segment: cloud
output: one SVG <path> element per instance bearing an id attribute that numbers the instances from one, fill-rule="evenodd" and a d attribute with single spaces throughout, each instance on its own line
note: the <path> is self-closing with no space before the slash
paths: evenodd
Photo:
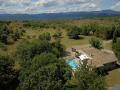
<path id="1" fill-rule="evenodd" d="M 96 10 L 100 10 L 101 8 L 100 9 L 101 0 L 0 0 L 0 13 L 4 12 L 3 11 L 7 13 L 48 13 L 61 12 L 65 12 L 80 11 L 87 11 Z"/>
<path id="2" fill-rule="evenodd" d="M 117 11 L 120 11 L 120 1 L 118 2 L 114 5 L 110 8 Z"/>

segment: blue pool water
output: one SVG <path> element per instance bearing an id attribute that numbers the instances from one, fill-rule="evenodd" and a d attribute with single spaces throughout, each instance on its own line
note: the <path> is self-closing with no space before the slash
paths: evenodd
<path id="1" fill-rule="evenodd" d="M 67 64 L 74 70 L 78 68 L 79 66 L 75 61 L 75 59 L 71 59 L 67 61 Z"/>

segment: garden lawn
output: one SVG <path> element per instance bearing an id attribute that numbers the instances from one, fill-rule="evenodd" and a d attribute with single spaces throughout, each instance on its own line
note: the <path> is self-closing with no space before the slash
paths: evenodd
<path id="1" fill-rule="evenodd" d="M 119 69 L 115 69 L 115 70 L 109 72 L 109 73 L 106 77 L 106 82 L 108 86 L 109 87 L 113 87 L 111 86 L 118 85 L 119 84 L 120 86 L 120 67 Z"/>

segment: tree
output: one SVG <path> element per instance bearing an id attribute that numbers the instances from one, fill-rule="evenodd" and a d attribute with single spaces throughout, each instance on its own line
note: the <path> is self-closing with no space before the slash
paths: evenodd
<path id="1" fill-rule="evenodd" d="M 113 50 L 117 57 L 120 62 L 120 39 L 119 37 L 116 41 L 116 43 L 113 43 Z"/>
<path id="2" fill-rule="evenodd" d="M 103 39 L 108 40 L 113 38 L 113 33 L 115 29 L 114 25 L 110 26 L 100 26 L 96 28 L 95 35 L 96 36 Z"/>
<path id="3" fill-rule="evenodd" d="M 94 33 L 93 34 L 93 36 L 98 28 L 99 28 L 97 22 L 93 22 L 95 23 L 90 23 L 89 27 L 90 25 L 90 32 Z"/>
<path id="4" fill-rule="evenodd" d="M 16 86 L 17 88 L 18 82 L 18 78 L 17 80 L 18 73 L 13 69 L 13 65 L 14 63 L 12 59 L 10 59 L 12 58 L 7 55 L 0 55 L 0 82 L 1 80 L 0 85 L 0 90 L 15 90 Z"/>
<path id="5" fill-rule="evenodd" d="M 33 58 L 35 57 L 33 56 L 39 55 L 44 52 L 48 52 L 51 51 L 51 44 L 47 41 L 45 41 L 41 40 L 43 41 L 37 40 L 36 40 L 32 42 L 31 43 L 27 42 L 20 45 L 19 45 L 16 53 L 17 57 L 21 59 L 22 61 L 31 60 Z"/>
<path id="6" fill-rule="evenodd" d="M 58 39 L 53 43 L 53 47 L 52 52 L 58 56 L 59 57 L 66 55 L 65 54 L 65 47 L 61 44 L 61 40 L 59 39 Z"/>
<path id="7" fill-rule="evenodd" d="M 91 46 L 92 46 L 98 49 L 102 49 L 103 48 L 102 43 L 100 40 L 100 39 L 93 37 L 92 37 L 89 42 L 90 42 Z"/>
<path id="8" fill-rule="evenodd" d="M 111 27 L 110 25 L 109 27 L 105 27 L 103 34 L 104 35 L 103 39 L 108 40 L 113 38 L 113 34 L 115 30 L 115 27 L 113 26 Z"/>
<path id="9" fill-rule="evenodd" d="M 14 34 L 14 40 L 17 41 L 15 40 L 20 39 L 21 34 L 19 33 L 21 32 L 16 31 Z"/>
<path id="10" fill-rule="evenodd" d="M 22 31 L 18 31 L 18 30 L 14 32 L 11 28 L 10 26 L 5 24 L 5 26 L 4 24 L 2 28 L 0 28 L 0 41 L 5 44 L 8 44 L 12 42 L 13 44 L 13 41 L 17 41 L 17 39 L 19 39 L 21 37 L 22 33 Z"/>
<path id="11" fill-rule="evenodd" d="M 82 34 L 84 35 L 88 35 L 86 36 L 90 35 L 91 29 L 91 27 L 87 25 L 83 26 L 82 27 Z"/>
<path id="12" fill-rule="evenodd" d="M 113 34 L 113 43 L 116 43 L 117 35 L 117 30 L 115 30 Z"/>
<path id="13" fill-rule="evenodd" d="M 2 34 L 0 38 L 2 43 L 8 44 L 7 43 L 7 41 L 8 35 L 4 34 Z"/>
<path id="14" fill-rule="evenodd" d="M 51 40 L 51 36 L 49 32 L 47 32 L 42 34 L 39 36 L 40 41 L 41 40 L 46 40 L 50 41 Z"/>
<path id="15" fill-rule="evenodd" d="M 20 81 L 19 88 L 18 86 L 17 90 L 62 90 L 62 89 L 66 83 L 68 79 L 71 74 L 70 70 L 66 65 L 64 61 L 64 60 L 57 59 L 56 56 L 50 53 L 42 53 L 41 55 L 37 56 L 31 61 L 28 63 L 26 63 L 25 68 L 24 66 L 21 72 L 19 77 Z"/>
<path id="16" fill-rule="evenodd" d="M 60 39 L 62 36 L 62 32 L 60 31 L 58 31 L 53 35 L 54 39 Z"/>
<path id="17" fill-rule="evenodd" d="M 113 43 L 116 43 L 118 37 L 120 37 L 120 24 L 118 24 L 115 28 L 113 35 Z"/>
<path id="18" fill-rule="evenodd" d="M 6 25 L 4 25 L 0 30 L 0 41 L 3 43 L 7 44 L 7 39 L 10 32 L 10 30 L 8 26 Z"/>
<path id="19" fill-rule="evenodd" d="M 79 39 L 81 37 L 79 37 L 81 29 L 75 26 L 74 27 L 70 27 L 72 28 L 68 30 L 67 35 L 70 37 L 68 38 L 75 39 Z"/>
<path id="20" fill-rule="evenodd" d="M 97 75 L 92 66 L 88 66 L 86 62 L 84 62 L 84 63 L 80 65 L 79 69 L 76 71 L 75 76 L 78 83 L 77 86 L 78 84 L 77 89 L 78 90 L 106 90 L 105 85 L 105 83 L 104 78 L 98 75 Z"/>

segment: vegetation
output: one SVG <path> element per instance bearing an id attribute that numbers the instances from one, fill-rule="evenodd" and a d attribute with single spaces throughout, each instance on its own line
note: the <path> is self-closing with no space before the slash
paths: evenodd
<path id="1" fill-rule="evenodd" d="M 60 31 L 58 31 L 53 35 L 54 39 L 60 39 L 62 36 L 62 32 Z"/>
<path id="2" fill-rule="evenodd" d="M 76 27 L 70 27 L 72 28 L 68 30 L 68 34 L 69 38 L 74 39 L 79 39 L 80 37 L 79 38 L 80 32 L 80 28 Z"/>
<path id="3" fill-rule="evenodd" d="M 113 43 L 116 43 L 117 39 L 117 37 L 120 37 L 120 25 L 119 25 L 116 27 L 117 29 L 116 28 L 113 34 Z"/>
<path id="4" fill-rule="evenodd" d="M 102 49 L 103 48 L 102 43 L 100 40 L 100 39 L 93 37 L 90 39 L 90 42 L 91 46 L 92 46 L 98 49 Z"/>
<path id="5" fill-rule="evenodd" d="M 51 51 L 51 46 L 49 42 L 48 41 L 44 41 L 36 40 L 32 42 L 27 42 L 19 46 L 18 47 L 16 54 L 18 55 L 15 55 L 23 61 L 29 60 L 33 58 L 34 58 L 35 55 L 38 55 L 44 52 L 46 52 L 46 53 L 50 51 Z"/>
<path id="6" fill-rule="evenodd" d="M 51 36 L 49 32 L 47 32 L 42 34 L 39 36 L 40 41 L 41 40 L 46 40 L 50 41 L 51 40 Z"/>
<path id="7" fill-rule="evenodd" d="M 58 89 L 60 90 L 64 87 L 67 82 L 71 77 L 71 71 L 69 67 L 65 64 L 64 60 L 57 58 L 62 56 L 60 55 L 63 54 L 64 50 L 61 46 L 60 41 L 57 41 L 53 44 L 46 40 L 37 40 L 30 43 L 26 43 L 18 48 L 17 55 L 20 60 L 22 60 L 22 69 L 19 76 L 20 83 L 18 88 L 16 89 L 18 90 L 22 90 L 20 89 L 26 90 L 30 89 L 31 90 L 37 90 L 35 89 L 42 90 L 50 90 L 48 89 L 54 90 Z M 55 51 L 53 50 L 57 50 L 57 54 Z"/>
<path id="8" fill-rule="evenodd" d="M 119 61 L 120 61 L 120 38 L 118 38 L 116 42 L 116 43 L 113 44 L 113 49 Z"/>
<path id="9" fill-rule="evenodd" d="M 85 64 L 82 64 L 75 74 L 76 78 L 78 82 L 78 85 L 77 90 L 106 90 L 105 85 L 104 77 L 103 79 L 101 76 L 97 75 L 93 68 L 94 67 L 88 66 L 86 62 L 83 63 Z"/>
<path id="10" fill-rule="evenodd" d="M 0 82 L 1 80 L 0 85 L 0 90 L 13 90 L 17 87 L 18 83 L 18 75 L 17 71 L 16 71 L 12 68 L 14 64 L 13 60 L 12 59 L 12 58 L 7 55 L 0 55 Z"/>
<path id="11" fill-rule="evenodd" d="M 0 29 L 0 41 L 5 44 L 11 44 L 15 42 L 13 41 L 17 41 L 19 38 L 20 40 L 20 38 L 23 34 L 24 33 L 21 29 L 21 31 L 15 30 L 16 31 L 12 30 L 12 28 L 8 25 L 7 24 L 3 25 Z"/>
<path id="12" fill-rule="evenodd" d="M 59 90 L 63 89 L 68 80 L 71 76 L 69 68 L 67 67 L 64 61 L 56 58 L 56 56 L 50 53 L 42 53 L 41 55 L 37 56 L 32 60 L 26 63 L 26 64 L 23 68 L 20 74 L 20 78 L 19 76 L 20 81 L 19 88 L 18 86 L 17 90 L 37 90 L 35 89 L 40 90 L 54 90 L 58 89 Z"/>
<path id="13" fill-rule="evenodd" d="M 75 57 L 79 57 L 81 54 L 82 53 L 76 52 L 75 53 Z"/>
<path id="14" fill-rule="evenodd" d="M 118 22 L 118 26 L 115 28 L 118 28 L 114 31 L 113 38 L 113 50 L 115 53 L 119 61 L 120 61 L 120 37 L 119 39 L 120 35 L 120 24 Z"/>
<path id="15" fill-rule="evenodd" d="M 119 47 L 120 42 L 119 38 L 120 32 L 120 26 L 117 19 L 120 17 L 115 18 L 111 17 L 112 18 L 101 18 L 78 20 L 66 20 L 60 21 L 62 20 L 54 21 L 4 21 L 0 21 L 0 82 L 0 90 L 57 90 L 55 89 L 62 90 L 104 90 L 106 89 L 105 82 L 103 76 L 98 75 L 94 70 L 94 68 L 90 66 L 82 65 L 81 66 L 73 75 L 72 72 L 71 68 L 67 65 L 64 59 L 63 59 L 66 54 L 65 49 L 73 46 L 74 45 L 80 45 L 89 44 L 89 39 L 92 46 L 96 48 L 101 49 L 102 47 L 102 41 L 110 40 L 113 39 L 113 49 L 117 57 L 119 58 Z M 76 56 L 80 55 L 80 53 L 76 53 Z M 18 67 L 17 69 L 14 67 Z M 90 37 L 95 37 L 93 38 Z"/>

